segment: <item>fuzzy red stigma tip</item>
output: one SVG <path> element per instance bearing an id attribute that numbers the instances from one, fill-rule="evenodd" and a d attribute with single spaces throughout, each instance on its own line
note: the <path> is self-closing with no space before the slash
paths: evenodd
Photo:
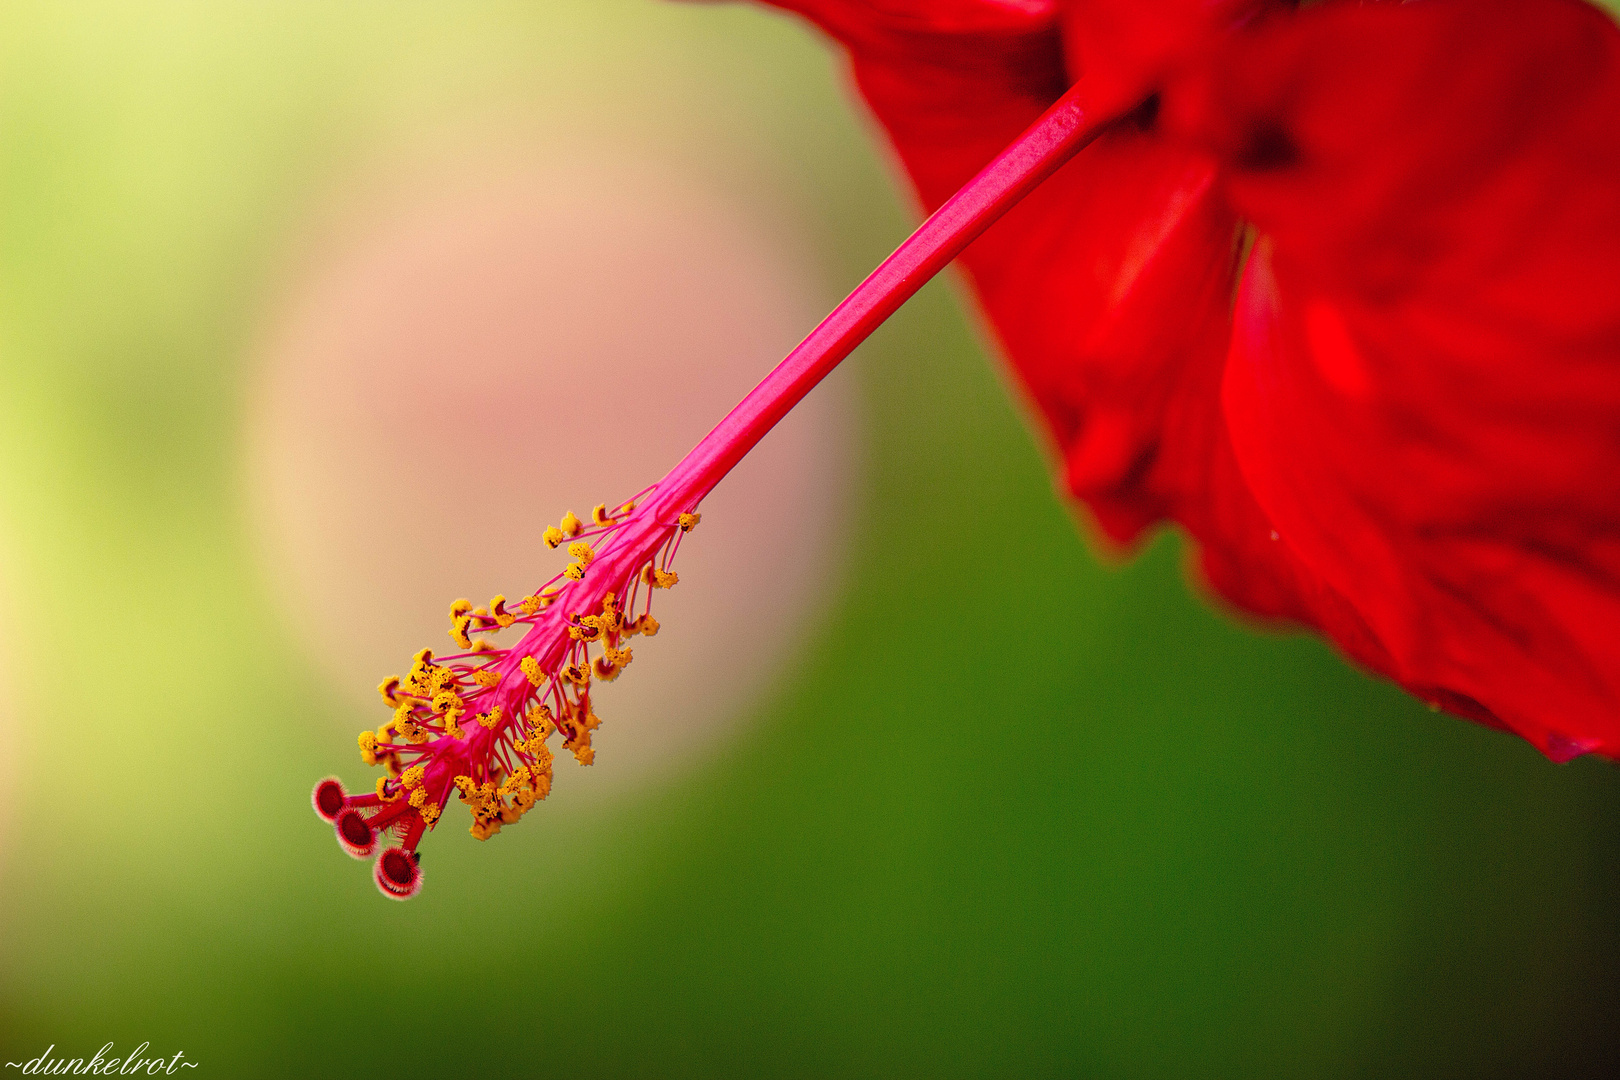
<path id="1" fill-rule="evenodd" d="M 312 804 L 315 811 L 326 822 L 334 822 L 346 804 L 346 793 L 340 781 L 334 777 L 328 777 L 319 782 L 312 791 Z"/>
<path id="2" fill-rule="evenodd" d="M 377 840 L 375 831 L 362 814 L 356 809 L 348 808 L 341 811 L 334 823 L 335 832 L 341 847 L 354 858 L 361 859 L 369 857 L 375 849 Z"/>
<path id="3" fill-rule="evenodd" d="M 374 868 L 374 879 L 382 894 L 397 901 L 407 899 L 419 892 L 422 882 L 419 854 L 397 846 L 386 849 L 376 861 Z"/>

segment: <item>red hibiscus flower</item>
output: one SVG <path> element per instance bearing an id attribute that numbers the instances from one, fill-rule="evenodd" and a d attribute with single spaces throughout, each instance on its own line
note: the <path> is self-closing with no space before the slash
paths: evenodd
<path id="1" fill-rule="evenodd" d="M 1323 3 L 1306 10 L 1251 0 L 777 0 L 813 20 L 848 49 L 857 85 L 889 136 L 926 207 L 932 211 L 1071 87 L 1090 110 L 1124 117 L 981 237 L 962 257 L 979 303 L 1051 434 L 1067 486 L 1114 541 L 1128 542 L 1159 520 L 1177 521 L 1197 540 L 1203 576 L 1240 609 L 1315 626 L 1352 658 L 1433 704 L 1520 734 L 1557 761 L 1590 751 L 1620 755 L 1620 35 L 1606 14 L 1576 0 L 1425 0 L 1404 4 Z"/>
<path id="2" fill-rule="evenodd" d="M 335 777 L 317 784 L 311 801 L 351 856 L 370 858 L 382 893 L 403 900 L 422 887 L 418 845 L 458 796 L 482 840 L 520 819 L 551 791 L 557 746 L 585 766 L 595 761 L 595 684 L 617 679 L 633 661 L 632 638 L 656 636 L 653 594 L 679 582 L 672 563 L 703 499 L 796 402 L 937 271 L 962 252 L 980 301 L 1053 437 L 1067 484 L 1120 544 L 1168 518 L 1197 538 L 1205 577 L 1239 608 L 1317 627 L 1353 658 L 1439 706 L 1520 733 L 1552 758 L 1620 753 L 1620 137 L 1620 33 L 1604 15 L 1574 0 L 1321 5 L 1303 13 L 1259 0 L 932 0 L 792 0 L 851 49 L 858 78 L 932 216 L 662 480 L 585 520 L 569 513 L 541 539 L 573 560 L 516 602 L 450 605 L 451 654 L 424 649 L 378 688 L 393 717 L 358 738 L 363 762 L 386 769 L 372 790 L 352 795 Z"/>

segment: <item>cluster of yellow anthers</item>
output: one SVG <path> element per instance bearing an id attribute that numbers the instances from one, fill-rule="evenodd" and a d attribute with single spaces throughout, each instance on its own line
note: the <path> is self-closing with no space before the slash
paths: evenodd
<path id="1" fill-rule="evenodd" d="M 546 741 L 556 732 L 580 765 L 593 763 L 592 734 L 601 723 L 591 703 L 592 680 L 613 681 L 633 661 L 629 638 L 656 635 L 660 626 L 651 613 L 652 591 L 672 587 L 678 579 L 668 566 L 677 538 L 699 524 L 698 513 L 681 513 L 660 553 L 587 611 L 571 613 L 561 622 L 548 609 L 583 578 L 598 554 L 589 541 L 609 538 L 636 507 L 634 500 L 609 513 L 605 503 L 594 508 L 590 526 L 570 512 L 543 536 L 553 550 L 565 543 L 572 563 L 543 587 L 511 606 L 498 594 L 483 608 L 459 599 L 450 607 L 450 635 L 463 652 L 437 660 L 430 649 L 418 651 L 406 676 L 386 678 L 378 689 L 395 714 L 377 729 L 358 736 L 363 762 L 387 768 L 373 795 L 347 797 L 344 807 L 381 809 L 363 822 L 376 828 L 391 822 L 411 853 L 423 830 L 434 827 L 452 790 L 470 807 L 473 835 L 484 840 L 518 819 L 551 792 L 554 756 Z M 499 648 L 488 638 L 517 624 L 526 625 L 526 637 L 514 649 Z M 341 820 L 338 834 L 355 855 L 365 846 L 366 829 L 349 822 L 350 843 Z M 543 632 L 541 625 L 567 634 Z"/>

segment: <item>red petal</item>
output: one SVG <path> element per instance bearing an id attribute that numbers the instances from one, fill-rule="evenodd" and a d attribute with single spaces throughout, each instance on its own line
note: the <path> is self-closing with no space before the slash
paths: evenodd
<path id="1" fill-rule="evenodd" d="M 1147 131 L 1130 124 L 1092 145 L 973 245 L 963 257 L 990 322 L 1050 429 L 1071 490 L 1091 504 L 1107 534 L 1124 543 L 1164 515 L 1183 520 L 1206 544 L 1206 568 L 1219 589 L 1246 607 L 1271 615 L 1303 615 L 1291 569 L 1269 547 L 1270 526 L 1248 495 L 1231 459 L 1217 402 L 1238 237 L 1236 217 L 1215 193 L 1213 167 L 1203 156 L 1165 144 Z M 895 145 L 929 210 L 947 198 L 1041 113 L 1067 86 L 1062 38 L 1054 18 L 1035 4 L 1013 19 L 1010 5 L 978 3 L 875 8 L 862 3 L 796 3 L 851 47 L 858 83 Z"/>
<path id="2" fill-rule="evenodd" d="M 1360 657 L 1419 694 L 1477 716 L 1498 718 L 1558 759 L 1589 749 L 1620 754 L 1620 211 L 1620 36 L 1604 14 L 1570 0 L 1428 1 L 1417 5 L 1316 8 L 1232 44 L 1205 74 L 1171 93 L 1166 118 L 1220 154 L 1232 200 L 1266 235 L 1246 270 L 1224 393 L 1239 465 L 1291 553 L 1349 605 L 1378 646 Z M 1346 645 L 1336 616 L 1317 616 Z"/>
<path id="3" fill-rule="evenodd" d="M 1534 725 L 1448 666 L 1416 664 L 1408 644 L 1414 629 L 1389 619 L 1390 596 L 1414 599 L 1401 551 L 1391 548 L 1383 580 L 1370 583 L 1360 565 L 1377 546 L 1337 527 L 1338 507 L 1315 523 L 1323 536 L 1362 552 L 1335 568 L 1304 534 L 1298 511 L 1309 499 L 1280 503 L 1253 461 L 1265 421 L 1242 416 L 1233 391 L 1220 411 L 1235 216 L 1214 188 L 1213 166 L 1199 155 L 1165 146 L 1143 131 L 1122 130 L 1092 147 L 979 241 L 964 258 L 990 319 L 1059 445 L 1070 488 L 1090 502 L 1107 532 L 1123 541 L 1160 516 L 1179 519 L 1201 540 L 1206 574 L 1224 594 L 1253 611 L 1314 621 L 1357 660 L 1458 711 L 1492 722 L 1485 700 L 1527 733 Z M 1087 78 L 1121 85 L 1207 41 L 1239 8 L 1216 9 L 1216 20 L 1188 17 L 1155 37 L 1155 20 L 1107 3 L 1073 4 L 1064 12 L 1069 58 L 1045 6 L 980 3 L 886 6 L 820 2 L 799 4 L 852 47 L 858 83 L 889 133 L 929 209 L 961 185 L 1061 92 L 1089 33 L 1098 34 Z M 1228 94 L 1190 125 L 1236 174 L 1231 194 L 1272 233 L 1283 262 L 1292 251 L 1325 281 L 1337 274 L 1359 279 L 1339 286 L 1374 298 L 1399 285 L 1399 252 L 1434 272 L 1413 240 L 1367 245 L 1367 235 L 1398 237 L 1412 187 L 1448 188 L 1407 160 L 1364 153 L 1408 131 L 1410 143 L 1435 147 L 1432 164 L 1500 156 L 1495 136 L 1513 133 L 1511 110 L 1462 149 L 1441 137 L 1460 125 L 1451 115 L 1412 128 L 1405 101 L 1436 98 L 1429 86 L 1390 88 L 1380 52 L 1321 71 L 1358 71 L 1364 85 L 1327 95 L 1322 121 L 1295 130 L 1268 110 L 1318 59 L 1297 47 L 1295 69 L 1264 61 L 1286 27 L 1234 48 L 1220 74 L 1202 86 L 1206 103 Z M 1345 394 L 1367 394 L 1376 378 L 1344 344 L 1361 332 L 1340 307 L 1317 304 L 1298 326 L 1319 344 L 1310 370 Z M 1283 166 L 1306 134 L 1360 168 L 1356 184 L 1320 192 Z M 1244 295 L 1244 338 L 1233 364 L 1246 370 L 1265 344 L 1258 271 Z M 1273 438 L 1269 457 L 1322 487 L 1334 483 L 1331 471 L 1309 474 L 1309 453 Z M 1408 53 L 1413 79 L 1430 70 L 1448 29 Z M 1588 733 L 1548 729 L 1536 740 L 1550 751 L 1590 745 Z M 1338 114 L 1369 102 L 1383 104 L 1382 129 Z M 1388 18 L 1402 13 L 1328 11 L 1299 21 Z M 1452 73 L 1453 97 L 1490 101 Z M 1476 298 L 1486 291 L 1465 278 L 1451 283 L 1456 294 Z M 1228 416 L 1244 419 L 1236 455 L 1226 430 Z M 1333 41 L 1317 48 L 1354 55 L 1354 41 Z M 1183 114 L 1199 96 L 1182 87 L 1175 102 Z M 1315 420 L 1294 432 L 1308 441 Z M 1251 481 L 1271 496 L 1256 502 Z M 1242 90 L 1257 100 L 1245 113 Z"/>
<path id="4" fill-rule="evenodd" d="M 1064 30 L 1071 70 L 1084 75 L 1087 103 L 1105 112 L 1126 110 L 1158 87 L 1164 76 L 1181 62 L 1205 50 L 1219 38 L 1262 13 L 1285 5 L 1282 0 L 1063 0 Z"/>
<path id="5" fill-rule="evenodd" d="M 807 16 L 843 42 L 867 50 L 889 35 L 915 33 L 965 38 L 978 35 L 1025 31 L 1052 24 L 1057 7 L 1056 0 L 771 0 L 772 5 Z"/>
<path id="6" fill-rule="evenodd" d="M 850 49 L 857 82 L 900 153 L 928 209 L 937 207 L 1036 119 L 1068 86 L 1054 5 L 1050 2 L 1004 3 L 991 0 L 889 0 L 880 4 L 855 0 L 786 0 L 775 5 L 804 14 Z"/>

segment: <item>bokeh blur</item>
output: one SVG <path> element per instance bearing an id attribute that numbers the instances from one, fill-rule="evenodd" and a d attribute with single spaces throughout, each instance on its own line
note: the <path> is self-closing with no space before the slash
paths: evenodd
<path id="1" fill-rule="evenodd" d="M 950 282 L 931 285 L 718 491 L 683 553 L 664 631 L 599 702 L 606 721 L 590 771 L 560 761 L 554 798 L 484 845 L 454 803 L 424 849 L 425 890 L 406 905 L 387 902 L 308 808 L 311 783 L 330 772 L 367 787 L 354 735 L 386 718 L 371 686 L 443 636 L 449 600 L 528 590 L 560 566 L 537 535 L 564 510 L 622 498 L 655 478 L 915 221 L 825 45 L 795 22 L 757 8 L 620 0 L 70 3 L 15 0 L 0 7 L 0 870 L 0 1061 L 89 1056 L 104 1043 L 199 1062 L 198 1077 L 639 1076 L 1531 1077 L 1620 1074 L 1620 772 L 1598 761 L 1554 767 L 1517 740 L 1440 715 L 1351 670 L 1317 642 L 1243 627 L 1202 600 L 1168 534 L 1126 564 L 1099 558 L 1054 493 L 1041 452 Z"/>

